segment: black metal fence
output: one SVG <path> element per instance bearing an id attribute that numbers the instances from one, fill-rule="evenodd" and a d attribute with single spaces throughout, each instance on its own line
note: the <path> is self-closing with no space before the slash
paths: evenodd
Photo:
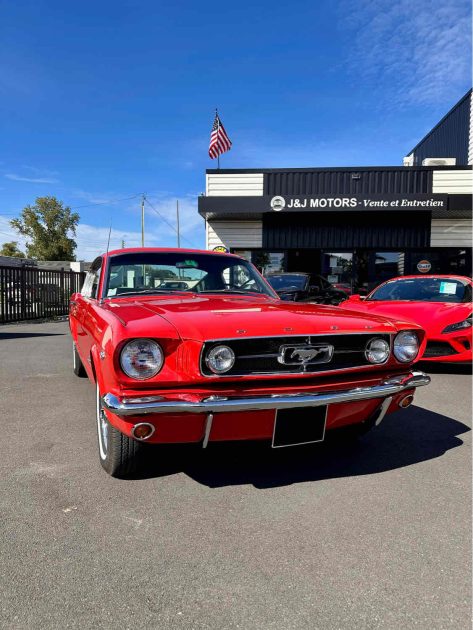
<path id="1" fill-rule="evenodd" d="M 61 270 L 51 270 L 32 267 L 0 267 L 0 324 L 4 323 L 53 317 L 67 314 L 69 299 L 72 293 L 80 291 L 85 277 L 85 273 Z"/>

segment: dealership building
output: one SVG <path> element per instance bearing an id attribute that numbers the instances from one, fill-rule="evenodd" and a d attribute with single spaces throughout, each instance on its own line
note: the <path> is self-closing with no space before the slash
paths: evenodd
<path id="1" fill-rule="evenodd" d="M 199 198 L 199 212 L 206 220 L 206 247 L 211 250 L 223 248 L 247 258 L 266 273 L 273 271 L 309 271 L 321 274 L 334 283 L 349 284 L 353 290 L 369 289 L 387 278 L 412 273 L 455 273 L 471 276 L 473 127 L 471 89 L 416 146 L 403 160 L 404 166 L 376 167 L 249 169 L 214 169 L 206 171 L 206 193 Z"/>

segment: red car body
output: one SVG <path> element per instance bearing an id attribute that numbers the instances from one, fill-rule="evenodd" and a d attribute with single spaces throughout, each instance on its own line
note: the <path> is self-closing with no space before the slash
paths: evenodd
<path id="1" fill-rule="evenodd" d="M 464 276 L 450 275 L 412 275 L 394 278 L 377 287 L 363 301 L 358 295 L 352 296 L 342 304 L 344 308 L 370 315 L 380 315 L 384 317 L 413 322 L 422 326 L 426 333 L 426 342 L 422 357 L 423 361 L 462 363 L 472 361 L 472 327 L 444 332 L 447 327 L 471 319 L 473 305 L 471 301 L 457 303 L 445 301 L 433 302 L 426 301 L 382 300 L 369 300 L 374 293 L 383 286 L 401 280 L 422 278 L 423 279 L 438 279 L 460 281 L 472 288 L 472 280 Z"/>
<path id="2" fill-rule="evenodd" d="M 416 387 L 430 382 L 426 375 L 412 370 L 413 361 L 399 362 L 390 349 L 388 360 L 381 365 L 368 363 L 365 349 L 372 339 L 386 338 L 389 348 L 399 331 L 414 331 L 422 352 L 424 333 L 420 326 L 402 321 L 389 321 L 376 315 L 347 312 L 343 308 L 281 301 L 253 266 L 236 256 L 192 250 L 163 250 L 144 248 L 112 251 L 98 258 L 88 275 L 82 293 L 71 296 L 70 325 L 74 347 L 74 372 L 84 371 L 97 389 L 97 422 L 101 463 L 112 475 L 123 476 L 132 471 L 136 463 L 136 448 L 144 443 L 206 443 L 230 440 L 274 440 L 276 416 L 286 409 L 294 410 L 319 407 L 325 409 L 324 431 L 351 425 L 368 426 L 411 402 Z M 250 267 L 267 293 L 231 293 L 180 291 L 174 294 L 112 295 L 106 287 L 108 269 L 119 268 L 119 261 L 143 255 L 160 257 L 164 255 L 209 261 L 206 257 L 214 257 L 212 264 Z M 125 374 L 121 361 L 125 346 L 131 340 L 153 341 L 161 347 L 164 361 L 158 374 L 143 381 Z M 244 373 L 212 374 L 207 367 L 210 351 L 216 344 L 231 345 Z M 121 450 L 121 454 L 105 453 L 106 448 Z M 316 363 L 318 354 L 322 354 L 323 364 Z M 268 351 L 269 346 L 277 349 L 277 355 Z M 251 360 L 243 353 L 252 350 Z"/>

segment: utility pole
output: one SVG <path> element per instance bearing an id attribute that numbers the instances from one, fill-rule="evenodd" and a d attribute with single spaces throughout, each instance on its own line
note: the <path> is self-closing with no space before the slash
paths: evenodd
<path id="1" fill-rule="evenodd" d="M 146 198 L 145 194 L 142 195 L 141 208 L 141 230 L 142 234 L 141 241 L 141 246 L 144 247 L 144 243 L 145 235 L 144 237 L 145 232 L 144 221 L 144 206 Z"/>
<path id="2" fill-rule="evenodd" d="M 176 200 L 176 209 L 177 229 L 177 247 L 180 248 L 180 229 L 179 210 L 179 202 L 180 201 Z"/>

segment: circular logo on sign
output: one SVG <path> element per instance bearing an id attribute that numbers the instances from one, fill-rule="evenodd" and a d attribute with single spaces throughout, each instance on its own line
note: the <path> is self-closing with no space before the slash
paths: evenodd
<path id="1" fill-rule="evenodd" d="M 430 271 L 431 269 L 431 263 L 427 260 L 422 260 L 418 262 L 417 267 L 418 271 L 422 273 L 426 273 Z"/>
<path id="2" fill-rule="evenodd" d="M 274 211 L 280 211 L 285 207 L 286 203 L 284 198 L 280 196 L 276 196 L 271 199 L 270 203 L 271 207 Z"/>
<path id="3" fill-rule="evenodd" d="M 224 246 L 217 246 L 213 248 L 213 251 L 219 253 L 227 253 L 228 251 L 228 249 Z"/>

